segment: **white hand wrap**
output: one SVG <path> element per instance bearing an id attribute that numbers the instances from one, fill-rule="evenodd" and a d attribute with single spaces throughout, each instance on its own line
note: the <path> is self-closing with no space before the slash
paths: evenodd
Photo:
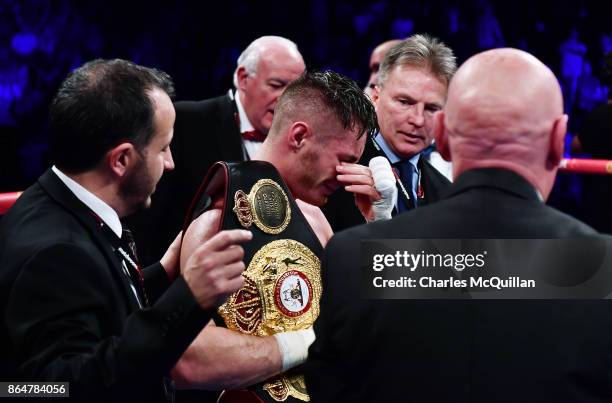
<path id="1" fill-rule="evenodd" d="M 307 359 L 309 346 L 314 342 L 315 338 L 314 329 L 311 327 L 306 329 L 274 334 L 282 359 L 282 371 L 284 372 L 302 363 Z"/>
<path id="2" fill-rule="evenodd" d="M 371 159 L 369 163 L 369 167 L 371 171 L 374 182 L 374 186 L 381 196 L 381 199 L 372 203 L 372 207 L 374 214 L 374 221 L 385 219 L 390 219 L 397 197 L 398 192 L 396 184 L 396 180 L 389 162 L 385 157 L 379 156 Z"/>

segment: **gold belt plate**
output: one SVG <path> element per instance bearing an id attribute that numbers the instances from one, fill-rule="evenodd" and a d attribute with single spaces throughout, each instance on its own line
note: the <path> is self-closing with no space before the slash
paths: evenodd
<path id="1" fill-rule="evenodd" d="M 267 243 L 255 254 L 244 273 L 245 285 L 239 290 L 231 295 L 224 304 L 217 309 L 229 329 L 258 336 L 267 336 L 282 332 L 304 329 L 312 326 L 319 313 L 319 303 L 321 294 L 320 259 L 308 248 L 296 240 L 282 239 Z M 282 375 L 265 382 L 264 388 L 276 401 L 285 401 L 289 395 L 304 401 L 310 400 L 306 391 L 303 375 L 299 374 Z"/>
<path id="2" fill-rule="evenodd" d="M 291 217 L 291 209 L 287 195 L 279 184 L 270 179 L 261 179 L 254 184 L 248 195 L 243 190 L 238 190 L 234 196 L 234 206 L 232 210 L 237 216 L 240 223 L 243 227 L 248 228 L 254 223 L 261 231 L 270 234 L 279 234 L 286 228 L 290 221 Z"/>

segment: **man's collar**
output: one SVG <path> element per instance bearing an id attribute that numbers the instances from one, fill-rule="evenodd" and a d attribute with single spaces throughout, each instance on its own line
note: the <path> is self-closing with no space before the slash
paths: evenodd
<path id="1" fill-rule="evenodd" d="M 78 183 L 63 173 L 55 165 L 51 169 L 56 175 L 80 201 L 88 207 L 105 222 L 120 239 L 122 234 L 122 225 L 118 215 L 115 210 L 102 200 Z"/>
<path id="2" fill-rule="evenodd" d="M 240 98 L 240 94 L 237 89 L 234 94 L 234 98 L 238 112 L 239 117 L 240 131 L 242 133 L 255 130 L 248 117 L 241 102 Z"/>
<path id="3" fill-rule="evenodd" d="M 461 193 L 469 189 L 477 187 L 494 188 L 514 195 L 527 200 L 537 200 L 543 202 L 542 196 L 536 188 L 522 176 L 515 172 L 504 168 L 476 168 L 461 173 L 455 181 L 445 196 L 446 197 Z"/>
<path id="4" fill-rule="evenodd" d="M 389 161 L 392 165 L 403 160 L 395 154 L 391 148 L 386 142 L 384 138 L 380 132 L 374 136 L 374 141 L 378 144 Z M 418 153 L 409 159 L 410 163 L 416 168 L 420 157 L 420 153 Z"/>

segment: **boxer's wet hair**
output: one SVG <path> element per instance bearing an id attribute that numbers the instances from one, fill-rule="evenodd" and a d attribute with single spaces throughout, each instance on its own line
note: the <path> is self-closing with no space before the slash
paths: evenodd
<path id="1" fill-rule="evenodd" d="M 108 60 L 98 59 L 87 63 L 70 73 L 61 85 L 51 104 L 49 132 L 52 160 L 60 169 L 73 173 L 83 172 L 96 166 L 102 159 L 106 152 L 122 142 L 131 142 L 139 152 L 149 143 L 155 133 L 154 120 L 154 107 L 149 92 L 156 88 L 161 89 L 172 98 L 174 94 L 174 86 L 170 77 L 160 70 L 144 67 L 122 59 Z"/>
<path id="2" fill-rule="evenodd" d="M 286 118 L 304 115 L 312 119 L 330 117 L 335 117 L 344 129 L 356 130 L 358 139 L 365 134 L 374 135 L 378 130 L 376 114 L 373 104 L 363 91 L 352 79 L 332 71 L 310 71 L 305 73 L 289 85 L 278 100 L 275 110 L 275 116 L 270 133 L 277 133 Z"/>

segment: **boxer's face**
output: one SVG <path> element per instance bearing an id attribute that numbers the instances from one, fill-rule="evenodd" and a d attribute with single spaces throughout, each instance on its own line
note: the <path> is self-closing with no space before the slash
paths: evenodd
<path id="1" fill-rule="evenodd" d="M 305 69 L 304 62 L 297 51 L 290 51 L 284 48 L 273 48 L 263 52 L 255 73 L 249 74 L 239 69 L 238 75 L 241 101 L 250 122 L 255 128 L 263 133 L 268 133 L 272 123 L 276 102 L 288 84 L 293 81 L 303 73 Z"/>
<path id="2" fill-rule="evenodd" d="M 154 123 L 155 133 L 145 148 L 141 151 L 134 167 L 127 173 L 120 186 L 120 191 L 123 197 L 131 207 L 131 211 L 149 207 L 151 203 L 151 197 L 164 171 L 174 169 L 174 164 L 170 148 L 170 143 L 172 139 L 175 116 L 175 112 L 172 102 L 166 93 L 158 89 L 154 89 L 148 93 L 154 105 Z"/>
<path id="3" fill-rule="evenodd" d="M 430 72 L 421 68 L 405 65 L 400 65 L 393 68 L 389 73 L 382 87 L 376 87 L 373 96 L 381 134 L 387 143 L 398 156 L 403 159 L 410 158 L 431 144 L 433 137 L 433 117 L 436 112 L 442 109 L 445 101 L 447 88 L 446 84 Z"/>
<path id="4" fill-rule="evenodd" d="M 308 144 L 298 155 L 299 161 L 299 170 L 298 179 L 292 188 L 295 197 L 319 207 L 327 203 L 328 199 L 341 185 L 337 180 L 337 172 L 336 167 L 342 162 L 356 163 L 362 155 L 367 136 L 363 135 L 357 140 L 357 131 L 344 129 L 342 133 L 322 139 L 316 139 Z"/>

